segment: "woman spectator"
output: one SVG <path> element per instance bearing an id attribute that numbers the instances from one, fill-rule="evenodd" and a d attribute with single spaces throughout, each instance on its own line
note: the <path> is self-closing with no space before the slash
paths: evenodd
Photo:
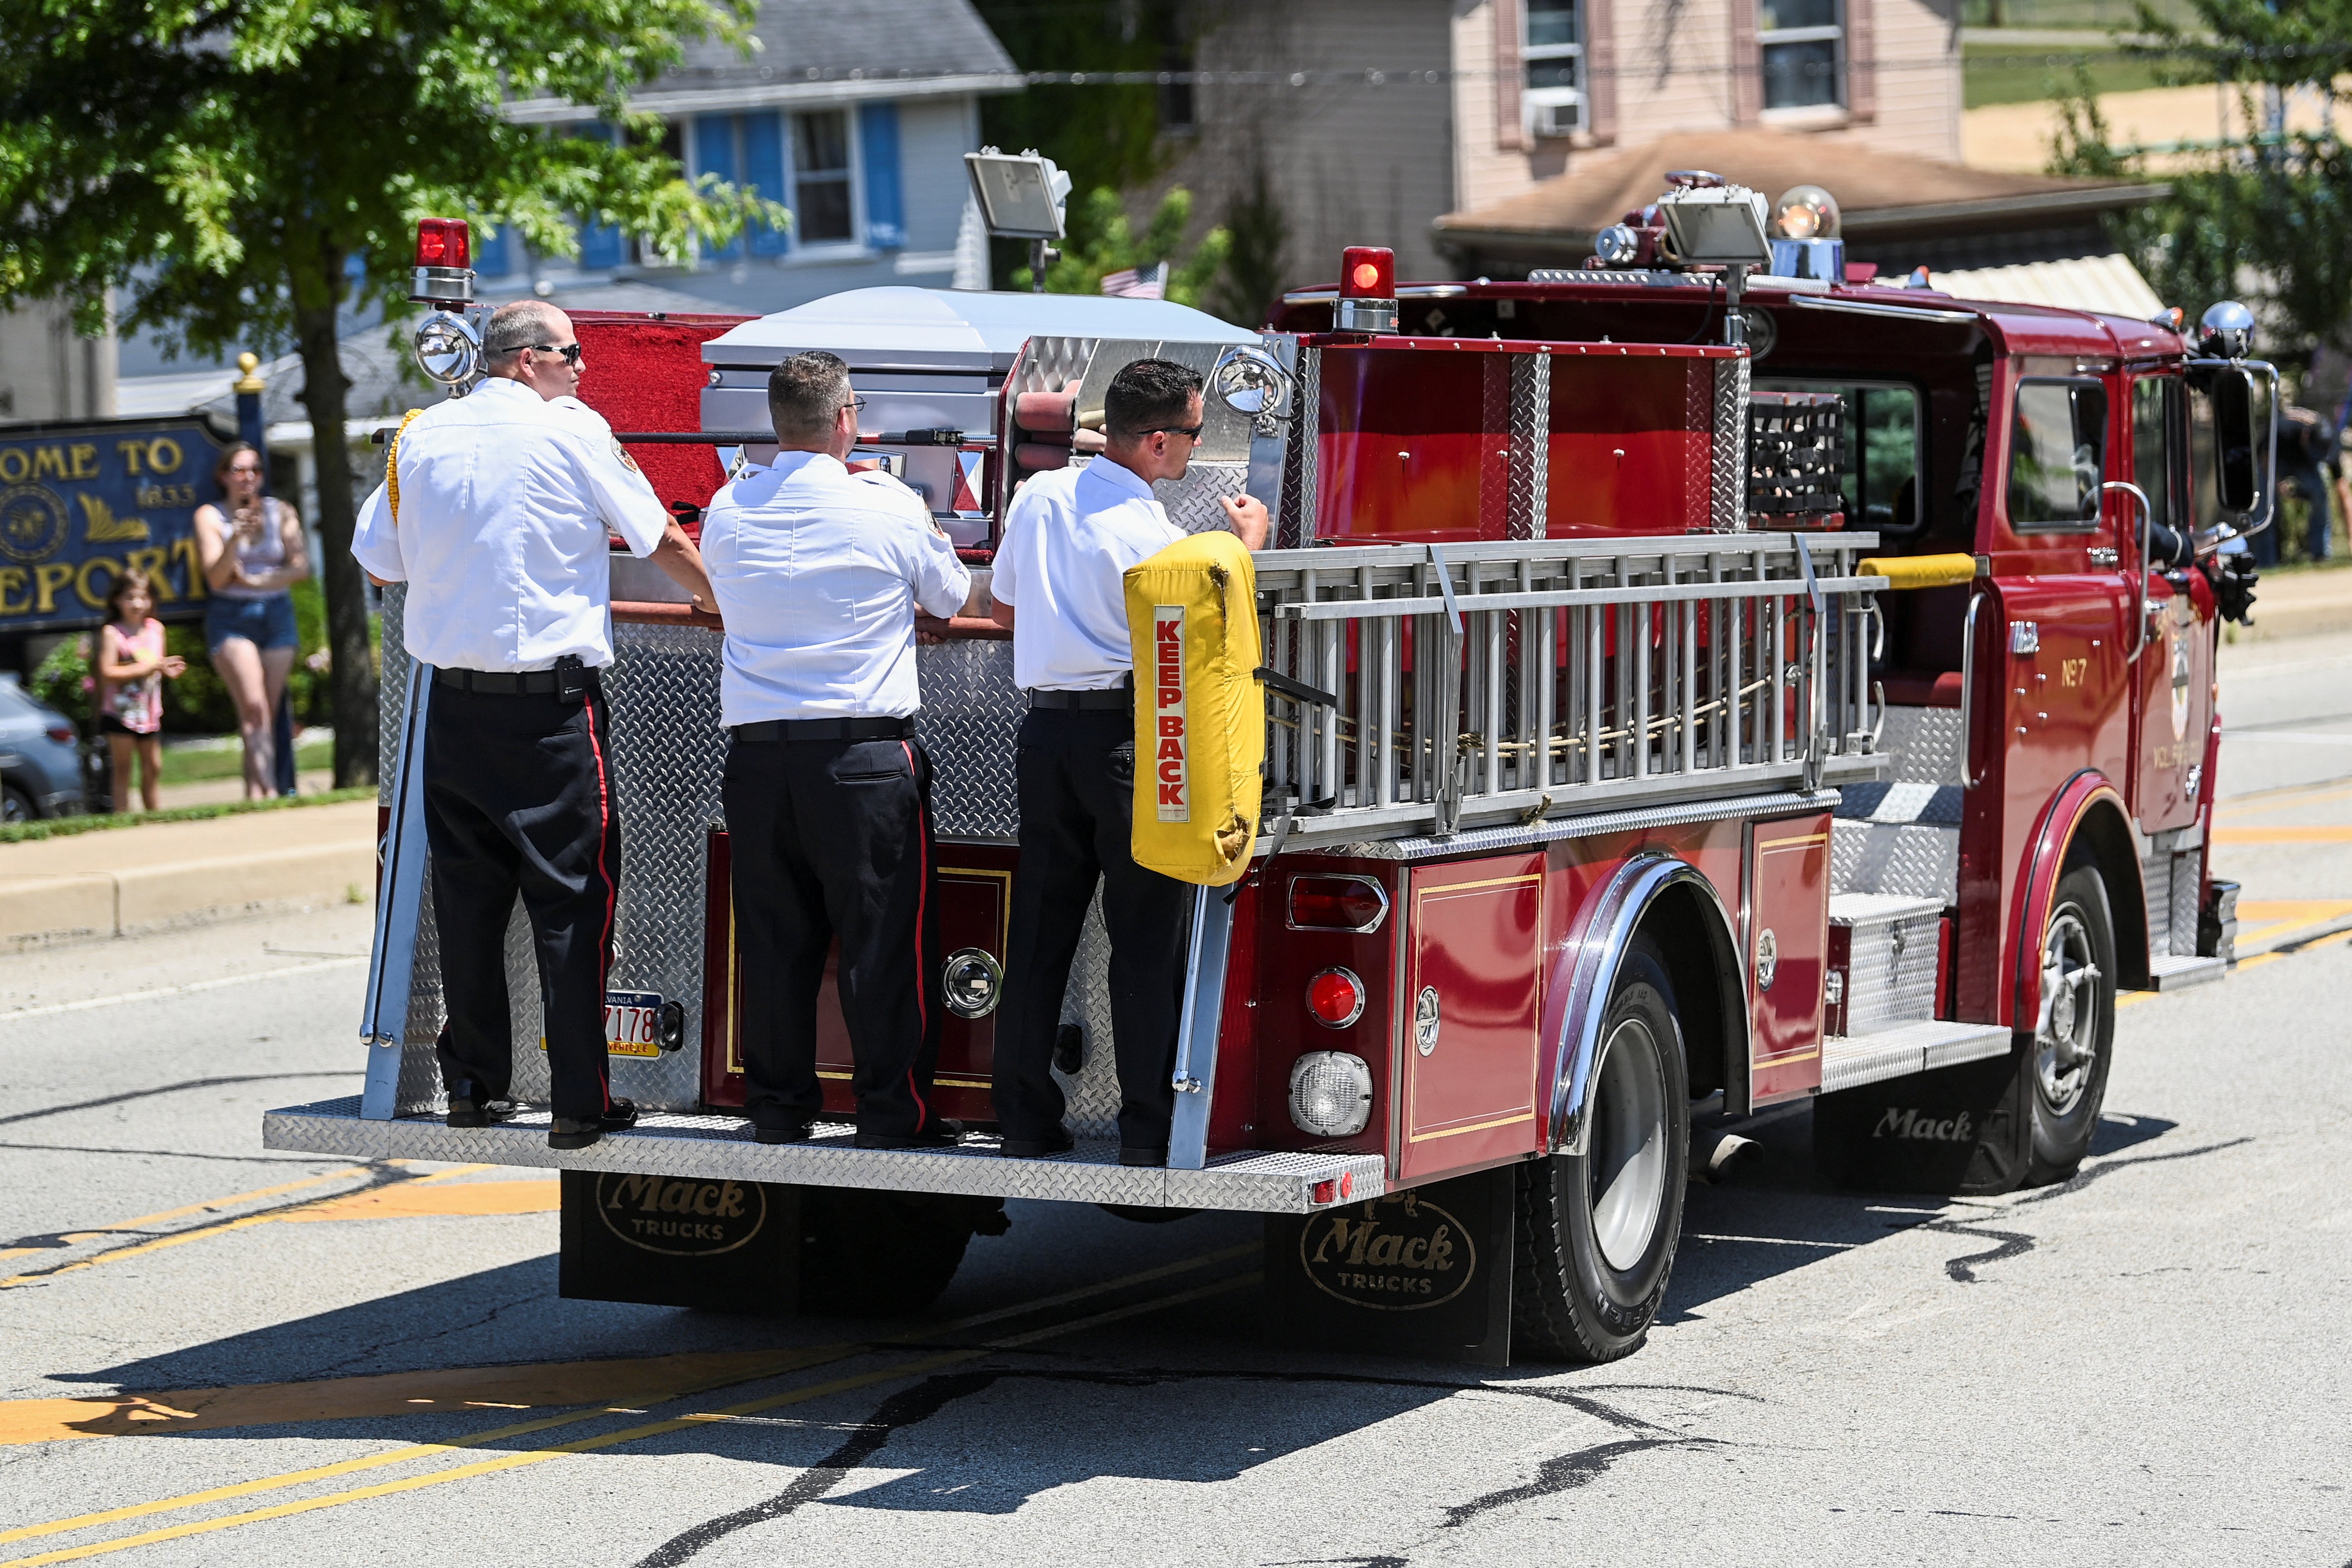
<path id="1" fill-rule="evenodd" d="M 200 563 L 211 594 L 205 614 L 205 638 L 212 663 L 236 706 L 244 744 L 245 793 L 248 799 L 270 798 L 277 794 L 273 721 L 299 644 L 289 587 L 310 576 L 304 531 L 293 507 L 260 493 L 263 457 L 250 445 L 237 442 L 224 452 L 215 471 L 225 490 L 225 504 L 199 507 L 194 520 Z"/>
<path id="2" fill-rule="evenodd" d="M 151 616 L 155 598 L 148 574 L 133 568 L 117 576 L 107 600 L 109 621 L 99 633 L 99 728 L 106 736 L 110 751 L 114 810 L 127 810 L 134 755 L 140 766 L 139 792 L 145 811 L 159 810 L 158 779 L 161 759 L 162 682 L 178 677 L 185 670 L 185 660 L 165 652 L 164 626 Z"/>

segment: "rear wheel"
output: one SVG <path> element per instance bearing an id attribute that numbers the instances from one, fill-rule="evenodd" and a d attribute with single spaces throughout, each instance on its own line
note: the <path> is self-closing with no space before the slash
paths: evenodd
<path id="1" fill-rule="evenodd" d="M 15 823 L 37 820 L 39 815 L 30 796 L 13 785 L 0 786 L 0 822 Z"/>
<path id="2" fill-rule="evenodd" d="M 2116 966 L 2112 914 L 2102 878 L 2094 867 L 2079 866 L 2063 875 L 2054 892 L 2041 950 L 2041 1000 L 2028 1067 L 2032 1079 L 2032 1152 L 2026 1180 L 2030 1185 L 2063 1181 L 2073 1175 L 2087 1153 L 2099 1117 L 2111 1063 L 2115 1025 Z"/>
<path id="3" fill-rule="evenodd" d="M 1687 1070 L 1672 984 L 1656 946 L 1641 937 L 1627 952 L 1604 1016 L 1600 1058 L 1596 1066 L 1586 1152 L 1519 1165 L 1513 1308 L 1515 1349 L 1538 1358 L 1588 1363 L 1613 1362 L 1640 1347 L 1663 1300 L 1678 1239 L 1688 1146 Z"/>
<path id="4" fill-rule="evenodd" d="M 887 1317 L 916 1311 L 936 1300 L 951 1281 L 973 1234 L 1002 1235 L 1009 1225 L 1000 1199 L 810 1186 L 802 1188 L 801 1310 L 817 1316 Z"/>

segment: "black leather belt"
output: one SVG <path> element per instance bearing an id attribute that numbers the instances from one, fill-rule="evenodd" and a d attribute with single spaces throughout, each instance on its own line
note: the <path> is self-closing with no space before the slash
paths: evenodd
<path id="1" fill-rule="evenodd" d="M 1028 706 L 1033 710 L 1127 710 L 1132 708 L 1133 692 L 1130 687 L 1081 690 L 1031 690 L 1028 694 Z"/>
<path id="2" fill-rule="evenodd" d="M 904 717 L 865 717 L 857 718 L 762 721 L 734 726 L 731 732 L 735 739 L 752 742 L 800 741 L 860 741 L 902 739 L 912 733 L 911 720 Z"/>
<path id="3" fill-rule="evenodd" d="M 452 668 L 436 668 L 434 674 L 435 684 L 482 694 L 553 694 L 557 689 L 558 672 L 551 670 L 516 672 L 491 672 Z M 593 667 L 581 672 L 592 689 L 598 683 L 598 670 Z"/>

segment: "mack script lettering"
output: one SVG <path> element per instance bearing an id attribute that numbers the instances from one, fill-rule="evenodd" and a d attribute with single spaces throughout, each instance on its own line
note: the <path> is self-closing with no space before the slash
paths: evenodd
<path id="1" fill-rule="evenodd" d="M 1318 1289 L 1348 1303 L 1374 1310 L 1406 1310 L 1438 1305 L 1462 1293 L 1475 1271 L 1475 1249 L 1455 1217 L 1411 1193 L 1317 1217 L 1300 1237 L 1300 1263 Z"/>
<path id="2" fill-rule="evenodd" d="M 706 1181 L 641 1174 L 606 1174 L 597 1180 L 597 1210 L 607 1228 L 617 1237 L 650 1250 L 670 1254 L 704 1255 L 731 1251 L 757 1236 L 765 1219 L 764 1196 L 756 1186 L 731 1181 Z"/>
<path id="3" fill-rule="evenodd" d="M 1959 1142 L 1972 1140 L 1976 1135 L 1970 1116 L 1964 1111 L 1947 1119 L 1923 1118 L 1916 1110 L 1889 1108 L 1884 1113 L 1873 1134 L 1874 1138 L 1894 1138 L 1899 1140 Z"/>

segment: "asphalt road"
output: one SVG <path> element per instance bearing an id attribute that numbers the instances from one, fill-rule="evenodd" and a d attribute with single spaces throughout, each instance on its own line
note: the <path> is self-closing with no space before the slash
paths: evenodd
<path id="1" fill-rule="evenodd" d="M 1725 1187 L 1694 1187 L 1669 1310 L 1639 1356 L 1609 1368 L 1485 1370 L 1265 1347 L 1254 1220 L 1207 1215 L 1143 1226 L 1093 1211 L 1016 1204 L 1009 1235 L 977 1241 L 950 1293 L 921 1318 L 887 1324 L 761 1321 L 557 1299 L 553 1184 L 533 1172 L 347 1165 L 261 1152 L 259 1112 L 350 1084 L 367 911 L 356 909 L 0 960 L 0 1567 L 120 1555 L 126 1563 L 805 1564 L 1895 1563 L 2345 1564 L 2352 1559 L 2352 1380 L 2344 1302 L 2352 1290 L 2345 1009 L 2351 1002 L 2352 640 L 2230 649 L 2220 868 L 2245 882 L 2248 945 L 2286 944 L 2220 984 L 2129 1003 L 2095 1155 L 2073 1184 L 1993 1199 L 1948 1202 L 1840 1193 L 1811 1174 L 1804 1108 L 1769 1123 L 1766 1156 Z"/>

